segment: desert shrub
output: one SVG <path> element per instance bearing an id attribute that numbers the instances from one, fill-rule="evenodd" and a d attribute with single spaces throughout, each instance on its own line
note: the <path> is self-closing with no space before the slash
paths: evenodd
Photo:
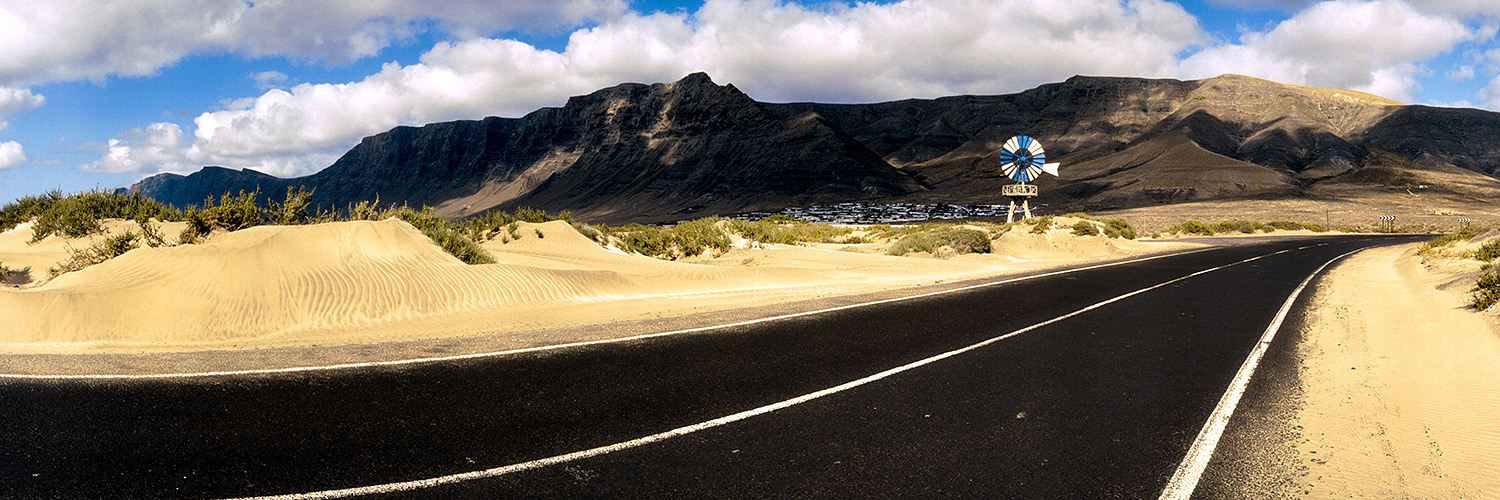
<path id="1" fill-rule="evenodd" d="M 101 240 L 87 247 L 81 248 L 69 248 L 69 258 L 55 267 L 49 269 L 49 280 L 65 273 L 79 270 L 105 261 L 123 254 L 141 245 L 141 237 L 134 232 L 128 231 Z"/>
<path id="2" fill-rule="evenodd" d="M 255 201 L 259 194 L 258 189 L 249 193 L 242 191 L 237 195 L 224 194 L 216 205 L 213 196 L 206 198 L 202 207 L 189 206 L 185 218 L 187 225 L 179 239 L 183 241 L 196 241 L 211 234 L 214 229 L 223 229 L 227 231 L 235 231 L 260 225 L 262 221 L 262 212 Z"/>
<path id="3" fill-rule="evenodd" d="M 779 214 L 757 221 L 733 220 L 729 222 L 730 229 L 749 240 L 764 243 L 775 243 L 792 245 L 809 242 L 834 242 L 835 238 L 850 234 L 853 230 L 849 228 L 839 227 L 824 223 L 813 223 L 799 220 Z"/>
<path id="4" fill-rule="evenodd" d="M 23 223 L 35 218 L 51 205 L 64 197 L 60 190 L 53 190 L 41 195 L 18 198 L 13 202 L 0 207 L 0 232 L 8 231 Z"/>
<path id="5" fill-rule="evenodd" d="M 1479 260 L 1488 262 L 1500 258 L 1500 239 L 1497 239 L 1479 247 L 1474 254 L 1474 258 Z"/>
<path id="6" fill-rule="evenodd" d="M 375 220 L 379 213 L 379 196 L 378 194 L 373 202 L 367 200 L 361 201 L 350 206 L 347 211 L 346 220 Z"/>
<path id="7" fill-rule="evenodd" d="M 517 222 L 516 218 L 508 213 L 500 211 L 491 211 L 469 219 L 463 223 L 465 230 L 470 238 L 476 241 L 486 241 L 492 239 L 503 230 L 513 233 L 517 231 L 508 227 Z"/>
<path id="8" fill-rule="evenodd" d="M 899 239 L 912 234 L 923 232 L 940 230 L 952 226 L 945 224 L 913 224 L 901 226 L 893 226 L 886 224 L 878 224 L 866 228 L 867 233 L 882 239 Z"/>
<path id="9" fill-rule="evenodd" d="M 1131 240 L 1137 239 L 1137 230 L 1127 220 L 1117 218 L 1115 219 L 1104 219 L 1106 236 L 1113 238 L 1121 238 Z"/>
<path id="10" fill-rule="evenodd" d="M 1168 233 L 1191 234 L 1195 234 L 1207 236 L 1213 236 L 1216 232 L 1210 227 L 1200 221 L 1190 220 L 1168 229 Z"/>
<path id="11" fill-rule="evenodd" d="M 897 242 L 887 253 L 894 255 L 903 255 L 914 252 L 926 252 L 936 254 L 940 248 L 946 247 L 953 250 L 956 254 L 977 253 L 989 253 L 991 249 L 990 239 L 984 232 L 971 229 L 947 228 L 941 230 L 922 232 L 908 235 Z"/>
<path id="12" fill-rule="evenodd" d="M 1053 216 L 1044 216 L 1033 220 L 1033 228 L 1030 233 L 1036 234 L 1040 234 L 1044 233 L 1051 228 L 1053 221 Z"/>
<path id="13" fill-rule="evenodd" d="M 719 218 L 715 217 L 709 217 L 680 223 L 670 229 L 671 241 L 685 256 L 692 256 L 701 254 L 711 248 L 723 252 L 730 248 L 731 242 L 727 234 L 718 226 Z"/>
<path id="14" fill-rule="evenodd" d="M 728 235 L 718 223 L 722 220 L 716 217 L 709 217 L 680 223 L 670 228 L 635 224 L 614 227 L 601 226 L 602 233 L 596 241 L 615 239 L 624 250 L 661 259 L 676 259 L 681 257 L 700 255 L 711 249 L 721 252 L 728 251 L 732 244 Z"/>
<path id="15" fill-rule="evenodd" d="M 1435 254 L 1443 248 L 1462 240 L 1467 240 L 1476 236 L 1486 229 L 1476 226 L 1472 226 L 1461 229 L 1457 232 L 1444 235 L 1429 241 L 1425 243 L 1418 253 L 1425 255 Z"/>
<path id="16" fill-rule="evenodd" d="M 863 236 L 850 234 L 841 238 L 834 239 L 831 243 L 842 244 L 860 244 L 871 243 L 870 239 Z"/>
<path id="17" fill-rule="evenodd" d="M 545 237 L 544 233 L 538 228 L 539 229 L 534 229 L 535 235 L 536 233 L 537 238 L 541 239 Z"/>
<path id="18" fill-rule="evenodd" d="M 656 258 L 671 259 L 676 258 L 669 229 L 657 226 L 646 226 L 638 224 L 629 224 L 624 226 L 609 228 L 610 232 L 615 236 L 619 238 L 625 250 Z"/>
<path id="19" fill-rule="evenodd" d="M 602 231 L 590 225 L 577 222 L 572 222 L 571 226 L 580 233 L 591 240 L 601 245 L 606 245 L 610 242 L 608 236 Z"/>
<path id="20" fill-rule="evenodd" d="M 63 195 L 55 191 L 41 197 L 34 197 L 15 203 L 15 217 L 28 212 L 27 220 L 34 217 L 33 242 L 54 234 L 75 238 L 103 232 L 101 221 L 109 218 L 134 219 L 182 220 L 182 212 L 136 193 L 128 195 L 116 192 L 95 190 L 71 195 Z"/>
<path id="21" fill-rule="evenodd" d="M 273 200 L 268 202 L 269 207 L 265 212 L 264 218 L 277 225 L 290 225 L 329 222 L 337 220 L 336 215 L 330 212 L 319 212 L 312 215 L 308 215 L 309 201 L 315 190 L 309 191 L 299 185 L 295 189 L 289 185 L 284 201 L 280 203 Z"/>
<path id="22" fill-rule="evenodd" d="M 1210 227 L 1216 233 L 1224 233 L 1236 231 L 1247 234 L 1252 234 L 1266 229 L 1266 226 L 1258 222 L 1246 220 L 1233 220 L 1229 221 L 1222 221 Z"/>
<path id="23" fill-rule="evenodd" d="M 488 264 L 496 261 L 482 247 L 467 236 L 464 228 L 437 217 L 431 207 L 424 207 L 422 211 L 417 211 L 405 206 L 387 210 L 381 214 L 381 219 L 393 217 L 400 219 L 412 225 L 444 250 L 467 264 Z"/>
<path id="24" fill-rule="evenodd" d="M 1094 236 L 1099 235 L 1099 232 L 1092 223 L 1085 221 L 1079 221 L 1072 226 L 1072 234 L 1079 236 Z"/>
<path id="25" fill-rule="evenodd" d="M 547 214 L 545 211 L 533 209 L 529 207 L 522 207 L 517 210 L 514 216 L 515 220 L 532 223 L 540 223 L 549 222 L 557 219 Z M 568 218 L 571 219 L 571 214 Z"/>
<path id="26" fill-rule="evenodd" d="M 1484 310 L 1500 302 L 1500 268 L 1493 264 L 1486 264 L 1482 269 L 1481 273 L 1476 283 L 1471 304 L 1475 309 Z"/>
<path id="27" fill-rule="evenodd" d="M 1304 225 L 1300 223 L 1289 221 L 1272 221 L 1265 224 L 1267 226 L 1273 229 L 1280 230 L 1299 230 L 1304 229 Z"/>

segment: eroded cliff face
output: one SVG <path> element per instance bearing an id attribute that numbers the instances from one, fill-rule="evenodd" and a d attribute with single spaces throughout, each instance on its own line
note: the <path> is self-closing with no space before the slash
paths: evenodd
<path id="1" fill-rule="evenodd" d="M 1047 148 L 1049 161 L 1062 161 L 1063 177 L 1041 179 L 1045 202 L 1079 208 L 1100 208 L 1231 197 L 1357 196 L 1361 190 L 1393 190 L 1421 184 L 1460 197 L 1482 198 L 1500 195 L 1500 114 L 1476 110 L 1409 106 L 1360 92 L 1292 86 L 1232 74 L 1196 81 L 1081 76 L 1008 96 L 963 96 L 869 104 L 758 103 L 731 85 L 718 85 L 701 73 L 671 83 L 620 85 L 570 99 L 564 107 L 538 110 L 521 118 L 492 118 L 399 128 L 366 139 L 327 169 L 304 178 L 278 179 L 251 171 L 211 169 L 185 177 L 162 174 L 136 184 L 146 194 L 175 204 L 198 203 L 206 196 L 257 186 L 275 196 L 291 184 L 317 188 L 315 202 L 335 208 L 379 196 L 381 201 L 435 206 L 441 215 L 456 217 L 527 206 L 603 221 L 672 221 L 708 215 L 847 201 L 997 203 L 1004 179 L 995 152 L 1009 138 L 1021 133 L 1038 138 Z"/>

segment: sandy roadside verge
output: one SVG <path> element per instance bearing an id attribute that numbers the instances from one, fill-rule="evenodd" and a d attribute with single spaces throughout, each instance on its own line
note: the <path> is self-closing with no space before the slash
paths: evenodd
<path id="1" fill-rule="evenodd" d="M 1293 417 L 1302 437 L 1294 445 L 1299 468 L 1305 472 L 1298 487 L 1304 498 L 1500 498 L 1500 359 L 1500 329 L 1493 317 L 1467 310 L 1468 287 L 1455 282 L 1455 269 L 1426 265 L 1416 253 L 1417 244 L 1362 251 L 1333 269 L 1318 289 L 1298 355 L 1301 359 L 1301 402 Z"/>

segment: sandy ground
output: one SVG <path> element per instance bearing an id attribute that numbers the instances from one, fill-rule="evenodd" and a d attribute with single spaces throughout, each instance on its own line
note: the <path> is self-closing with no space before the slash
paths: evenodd
<path id="1" fill-rule="evenodd" d="M 1453 231 L 1465 225 L 1462 219 L 1471 219 L 1467 224 L 1490 227 L 1500 226 L 1500 213 L 1493 209 L 1491 200 L 1457 199 L 1421 193 L 1409 196 L 1403 191 L 1385 196 L 1368 196 L 1355 198 L 1205 201 L 1106 211 L 1092 214 L 1104 217 L 1119 217 L 1127 219 L 1144 235 L 1162 232 L 1187 220 L 1209 223 L 1240 219 L 1262 222 L 1289 221 L 1321 225 L 1335 229 L 1344 228 L 1361 232 L 1379 230 L 1382 226 L 1380 216 L 1394 216 L 1396 229 L 1406 231 Z"/>
<path id="2" fill-rule="evenodd" d="M 1192 247 L 1183 243 L 1155 243 L 1074 236 L 1063 223 L 1044 235 L 1012 230 L 993 242 L 996 253 L 943 259 L 887 256 L 868 245 L 769 246 L 736 249 L 714 258 L 677 263 L 628 254 L 593 243 L 564 222 L 521 225 L 519 241 L 485 243 L 499 263 L 473 266 L 458 262 L 405 222 L 390 220 L 256 228 L 216 235 L 203 244 L 137 249 L 98 265 L 19 288 L 0 288 L 0 306 L 8 326 L 0 337 L 0 354 L 170 352 L 364 344 L 544 330 L 643 320 L 921 286 Z M 0 262 L 43 270 L 67 255 L 65 248 L 89 243 L 51 238 L 30 246 L 30 231 L 19 229 L 0 236 Z M 532 335 L 514 340 L 517 347 L 593 339 L 577 337 L 542 339 Z"/>
<path id="3" fill-rule="evenodd" d="M 1465 307 L 1478 262 L 1452 259 L 1425 259 L 1416 254 L 1416 244 L 1361 252 L 1333 269 L 1317 293 L 1299 355 L 1302 359 L 1301 400 L 1294 417 L 1302 438 L 1295 445 L 1297 460 L 1305 475 L 1299 488 L 1306 498 L 1424 498 L 1469 499 L 1500 498 L 1500 326 L 1493 313 L 1479 313 Z"/>

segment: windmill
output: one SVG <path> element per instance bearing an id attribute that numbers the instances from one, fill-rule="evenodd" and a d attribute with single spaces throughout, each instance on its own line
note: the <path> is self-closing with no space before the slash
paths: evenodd
<path id="1" fill-rule="evenodd" d="M 1010 208 L 1007 214 L 1007 223 L 1013 222 L 1018 201 L 1027 219 L 1031 218 L 1029 199 L 1038 195 L 1038 186 L 1029 184 L 1043 173 L 1058 176 L 1059 163 L 1045 163 L 1045 153 L 1039 142 L 1029 136 L 1019 135 L 1008 140 L 999 151 L 1003 173 L 1008 178 L 1014 180 L 1018 183 L 1002 186 L 1002 194 L 1011 199 Z"/>

